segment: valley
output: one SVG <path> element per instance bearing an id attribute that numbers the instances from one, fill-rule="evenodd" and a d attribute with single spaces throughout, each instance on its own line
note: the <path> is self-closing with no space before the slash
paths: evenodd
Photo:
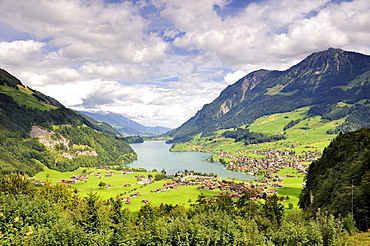
<path id="1" fill-rule="evenodd" d="M 166 145 L 165 154 L 151 144 L 152 157 L 147 148 L 143 153 L 148 154 L 147 163 L 140 161 L 142 155 L 130 143 L 146 144 L 141 136 L 125 137 L 126 132 L 116 120 L 121 116 L 109 115 L 114 125 L 99 121 L 65 107 L 54 99 L 23 85 L 20 81 L 4 70 L 0 70 L 0 202 L 5 205 L 0 208 L 0 238 L 12 245 L 29 240 L 35 244 L 47 242 L 52 246 L 57 241 L 65 241 L 72 245 L 86 244 L 91 245 L 171 245 L 175 242 L 185 242 L 189 245 L 217 244 L 224 245 L 246 245 L 247 241 L 254 245 L 331 245 L 331 241 L 345 246 L 349 237 L 359 231 L 367 231 L 370 217 L 369 200 L 370 173 L 369 169 L 370 117 L 369 78 L 370 56 L 331 48 L 325 51 L 314 53 L 296 65 L 285 71 L 258 70 L 247 75 L 223 90 L 213 102 L 205 105 L 191 118 L 179 127 L 159 137 L 174 145 Z M 151 135 L 166 128 L 145 128 L 133 132 Z M 205 157 L 194 161 L 185 156 L 193 152 Z"/>
<path id="2" fill-rule="evenodd" d="M 215 153 L 210 159 L 212 161 L 220 161 L 232 170 L 236 170 L 255 173 L 261 171 L 266 171 L 266 166 L 256 167 L 253 162 L 248 160 L 264 159 L 268 151 L 275 156 L 274 160 L 279 159 L 278 163 L 270 159 L 270 163 L 275 163 L 278 167 L 283 157 L 285 160 L 283 166 L 290 167 L 300 165 L 306 166 L 314 160 L 318 159 L 324 149 L 336 136 L 335 134 L 327 134 L 328 130 L 343 122 L 346 117 L 332 121 L 325 120 L 318 116 L 313 116 L 309 117 L 307 113 L 309 109 L 305 107 L 290 112 L 274 114 L 267 116 L 260 117 L 248 126 L 244 125 L 239 128 L 246 128 L 253 132 L 261 133 L 267 136 L 278 134 L 286 138 L 278 141 L 250 144 L 246 144 L 245 141 L 237 141 L 231 138 L 226 138 L 222 136 L 225 131 L 236 131 L 238 128 L 226 129 L 217 131 L 215 136 L 207 137 L 199 137 L 185 143 L 179 144 L 174 144 L 170 151 L 201 151 Z M 285 130 L 291 121 L 300 121 Z M 246 158 L 245 162 L 236 160 Z M 248 169 L 248 163 L 252 165 Z"/>

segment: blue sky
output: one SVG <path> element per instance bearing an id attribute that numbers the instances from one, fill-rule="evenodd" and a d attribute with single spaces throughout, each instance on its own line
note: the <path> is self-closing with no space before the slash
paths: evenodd
<path id="1" fill-rule="evenodd" d="M 55 98 L 68 107 L 91 111 L 108 111 L 122 114 L 144 125 L 178 127 L 196 113 L 204 104 L 212 102 L 226 87 L 251 72 L 262 68 L 280 70 L 287 69 L 312 53 L 333 47 L 370 54 L 370 1 L 364 0 L 343 1 L 339 0 L 201 0 L 124 0 L 120 1 L 112 0 L 0 0 L 0 66 L 19 78 L 24 84 Z"/>

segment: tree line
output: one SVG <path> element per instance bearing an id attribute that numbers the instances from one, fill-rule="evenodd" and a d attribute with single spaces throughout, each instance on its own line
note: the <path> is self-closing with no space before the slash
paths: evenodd
<path id="1" fill-rule="evenodd" d="M 221 135 L 222 137 L 235 139 L 236 142 L 243 141 L 244 141 L 245 145 L 261 143 L 266 142 L 272 142 L 284 139 L 286 139 L 286 138 L 283 134 L 277 135 L 266 135 L 261 133 L 255 132 L 250 132 L 249 129 L 238 128 L 234 131 L 226 131 Z"/>
<path id="2" fill-rule="evenodd" d="M 355 230 L 351 216 L 338 218 L 326 213 L 319 213 L 311 217 L 299 212 L 286 216 L 277 196 L 271 196 L 264 202 L 255 201 L 250 198 L 254 195 L 246 191 L 240 199 L 233 199 L 226 194 L 217 197 L 207 199 L 202 193 L 191 207 L 187 208 L 182 205 L 163 204 L 156 206 L 149 204 L 143 205 L 137 215 L 133 215 L 124 205 L 119 197 L 106 200 L 101 200 L 97 194 L 91 192 L 85 198 L 75 194 L 63 184 L 53 185 L 46 181 L 44 186 L 36 186 L 25 176 L 17 174 L 5 175 L 0 180 L 0 204 L 0 241 L 6 245 L 345 245 L 349 234 Z"/>

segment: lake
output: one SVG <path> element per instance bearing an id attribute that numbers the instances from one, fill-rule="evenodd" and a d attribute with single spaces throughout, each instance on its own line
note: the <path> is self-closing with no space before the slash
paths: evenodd
<path id="1" fill-rule="evenodd" d="M 137 168 L 143 168 L 149 170 L 155 169 L 160 172 L 162 169 L 166 169 L 167 174 L 172 174 L 178 171 L 183 171 L 186 169 L 190 171 L 193 170 L 198 172 L 218 174 L 219 177 L 230 178 L 235 178 L 239 180 L 246 180 L 248 181 L 257 179 L 255 177 L 239 172 L 228 170 L 219 162 L 210 163 L 212 162 L 204 161 L 213 154 L 208 153 L 198 152 L 170 152 L 169 149 L 172 145 L 167 144 L 163 141 L 146 141 L 143 143 L 131 144 L 131 146 L 138 155 L 138 160 L 134 161 L 126 166 Z"/>

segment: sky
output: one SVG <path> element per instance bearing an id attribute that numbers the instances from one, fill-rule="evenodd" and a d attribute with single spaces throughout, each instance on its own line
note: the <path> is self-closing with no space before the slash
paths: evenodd
<path id="1" fill-rule="evenodd" d="M 94 112 L 101 111 L 118 113 L 147 126 L 179 127 L 206 104 L 211 103 L 229 85 L 251 72 L 259 69 L 286 70 L 314 52 L 325 50 L 332 47 L 370 55 L 370 1 L 364 0 L 154 0 L 0 0 L 0 66 L 21 80 L 23 84 L 54 98 L 69 108 Z"/>

